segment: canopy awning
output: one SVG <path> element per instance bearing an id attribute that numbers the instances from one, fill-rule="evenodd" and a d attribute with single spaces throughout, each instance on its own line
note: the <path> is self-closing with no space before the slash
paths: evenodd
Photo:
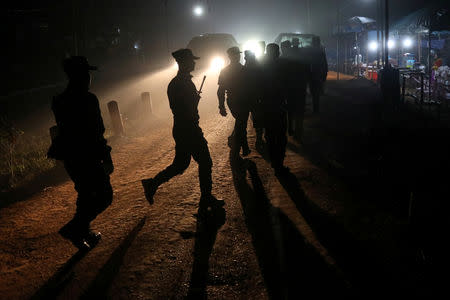
<path id="1" fill-rule="evenodd" d="M 414 12 L 406 16 L 393 25 L 392 28 L 393 31 L 397 31 L 403 33 L 413 33 L 442 31 L 446 31 L 450 30 L 450 9 L 440 6 L 436 4 L 430 4 L 429 6 L 425 7 Z"/>

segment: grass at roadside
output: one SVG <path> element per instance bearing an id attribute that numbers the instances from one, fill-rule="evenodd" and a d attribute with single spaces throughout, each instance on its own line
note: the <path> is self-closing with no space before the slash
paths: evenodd
<path id="1" fill-rule="evenodd" d="M 31 180 L 40 174 L 53 168 L 56 164 L 54 160 L 50 160 L 46 156 L 47 151 L 50 144 L 50 138 L 48 135 L 40 136 L 27 136 L 26 133 L 16 130 L 13 139 L 4 136 L 0 137 L 0 145 L 1 149 L 0 156 L 0 189 L 5 190 L 12 189 L 22 184 L 27 181 Z"/>

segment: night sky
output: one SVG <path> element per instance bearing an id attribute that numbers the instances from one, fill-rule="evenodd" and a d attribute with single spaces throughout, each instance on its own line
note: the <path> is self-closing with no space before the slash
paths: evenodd
<path id="1" fill-rule="evenodd" d="M 228 32 L 234 34 L 238 40 L 245 40 L 251 38 L 257 38 L 271 40 L 275 38 L 278 33 L 283 32 L 297 31 L 304 32 L 308 31 L 307 24 L 307 0 L 226 0 L 191 1 L 181 0 L 134 0 L 124 1 L 112 0 L 108 1 L 99 0 L 97 1 L 77 1 L 85 10 L 90 19 L 95 19 L 95 27 L 108 26 L 118 26 L 137 30 L 157 36 L 164 35 L 167 21 L 171 42 L 176 46 L 185 45 L 192 35 L 208 32 Z M 309 2 L 311 7 L 311 32 L 323 35 L 327 35 L 336 21 L 336 12 L 337 2 L 341 5 L 343 18 L 359 15 L 376 18 L 376 0 L 314 0 Z M 391 2 L 391 14 L 393 22 L 399 18 L 421 7 L 430 1 L 416 0 L 396 0 Z M 18 1 L 11 5 L 15 8 L 43 8 L 54 7 L 55 1 L 37 1 L 32 4 L 22 5 Z M 210 11 L 200 18 L 193 16 L 192 9 L 196 4 L 202 4 L 207 8 L 209 3 Z M 70 4 L 70 1 L 57 1 L 58 5 L 65 2 Z M 165 7 L 165 1 L 167 5 L 167 11 Z"/>
<path id="2" fill-rule="evenodd" d="M 2 50 L 8 59 L 7 64 L 8 74 L 8 90 L 22 89 L 21 85 L 36 86 L 59 80 L 63 75 L 60 70 L 60 61 L 65 55 L 74 54 L 74 33 L 78 34 L 80 51 L 99 63 L 104 64 L 102 60 L 111 49 L 111 42 L 117 35 L 120 28 L 120 45 L 128 47 L 128 54 L 133 52 L 133 45 L 137 42 L 142 43 L 142 49 L 154 62 L 175 49 L 185 47 L 192 37 L 201 34 L 211 32 L 232 33 L 241 45 L 250 39 L 272 42 L 280 32 L 298 32 L 319 34 L 326 47 L 333 48 L 332 30 L 336 23 L 337 3 L 340 3 L 342 20 L 356 15 L 376 18 L 376 0 L 310 0 L 311 30 L 308 29 L 307 14 L 307 0 L 165 0 L 130 0 L 126 1 L 112 0 L 61 0 L 59 1 L 37 1 L 33 2 L 17 1 L 8 4 L 8 9 L 1 11 L 6 24 L 2 29 L 5 43 L 9 46 Z M 396 0 L 391 2 L 391 23 L 425 5 L 430 1 L 416 0 Z M 193 16 L 193 8 L 197 5 L 202 5 L 205 9 L 205 14 L 200 17 Z M 38 76 L 34 76 L 28 69 L 40 69 Z M 447 6 L 449 0 L 437 0 Z M 90 48 L 96 51 L 83 51 L 96 44 Z"/>

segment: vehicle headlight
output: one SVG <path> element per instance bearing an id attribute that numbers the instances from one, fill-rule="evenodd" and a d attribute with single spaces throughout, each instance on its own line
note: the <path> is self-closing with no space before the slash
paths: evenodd
<path id="1" fill-rule="evenodd" d="M 247 41 L 244 45 L 243 50 L 248 50 L 252 51 L 255 55 L 256 58 L 258 58 L 263 55 L 264 51 L 264 49 L 262 49 L 261 45 L 258 41 L 254 40 L 249 40 L 251 41 Z"/>
<path id="2" fill-rule="evenodd" d="M 225 60 L 221 57 L 215 57 L 211 60 L 210 69 L 211 70 L 215 72 L 218 72 L 223 68 L 225 64 Z"/>

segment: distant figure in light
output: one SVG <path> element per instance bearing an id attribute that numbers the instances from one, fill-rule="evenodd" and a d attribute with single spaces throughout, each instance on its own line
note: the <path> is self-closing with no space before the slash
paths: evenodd
<path id="1" fill-rule="evenodd" d="M 262 71 L 260 63 L 258 62 L 254 53 L 249 50 L 244 51 L 245 66 L 244 64 L 245 74 L 246 90 L 246 94 L 249 100 L 251 116 L 253 124 L 256 134 L 256 141 L 255 146 L 258 151 L 262 151 L 264 146 L 263 135 L 263 125 L 261 104 L 262 92 L 261 83 L 262 85 Z"/>
<path id="2" fill-rule="evenodd" d="M 250 151 L 247 140 L 247 122 L 250 109 L 249 100 L 245 92 L 245 73 L 244 66 L 240 63 L 241 55 L 241 50 L 237 47 L 232 47 L 226 50 L 231 63 L 221 71 L 219 77 L 217 94 L 219 102 L 219 112 L 222 116 L 226 116 L 227 112 L 225 106 L 225 100 L 235 120 L 235 125 L 232 133 L 228 141 L 233 157 L 237 158 L 241 149 L 242 149 L 242 155 L 245 156 L 249 155 Z"/>
<path id="3" fill-rule="evenodd" d="M 311 75 L 308 82 L 310 91 L 312 96 L 313 104 L 313 113 L 319 113 L 320 109 L 320 97 L 323 90 L 324 85 L 326 81 L 328 70 L 328 66 L 325 51 L 320 44 L 320 39 L 317 37 L 313 37 L 312 43 L 312 47 L 305 47 L 304 55 L 309 59 L 308 63 L 310 64 L 310 71 Z"/>
<path id="4" fill-rule="evenodd" d="M 277 44 L 272 43 L 267 45 L 266 52 L 266 58 L 263 67 L 263 82 L 262 87 L 264 91 L 262 99 L 262 105 L 264 113 L 264 122 L 265 134 L 271 165 L 277 176 L 282 176 L 287 174 L 289 170 L 284 164 L 287 141 L 287 137 L 286 132 L 287 128 L 287 118 L 285 104 L 287 96 L 285 75 L 286 75 L 282 61 L 280 59 L 280 50 Z"/>

